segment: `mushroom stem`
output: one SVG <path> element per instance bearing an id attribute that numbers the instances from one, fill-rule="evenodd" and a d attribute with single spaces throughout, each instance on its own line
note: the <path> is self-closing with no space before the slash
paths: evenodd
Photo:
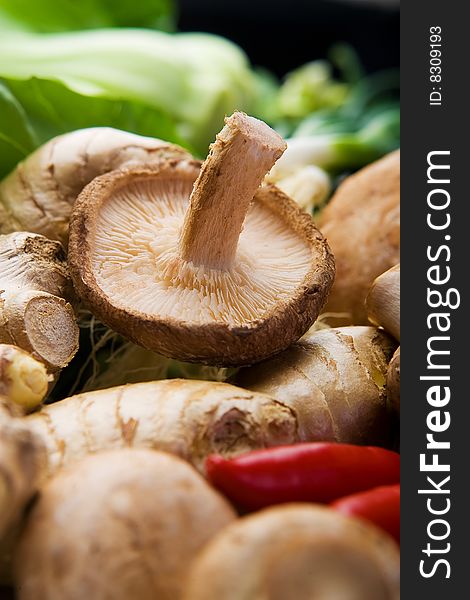
<path id="1" fill-rule="evenodd" d="M 233 262 L 246 213 L 255 193 L 266 174 L 285 150 L 287 146 L 283 139 L 267 125 L 263 122 L 239 112 L 225 119 L 225 125 L 210 148 L 210 152 L 195 183 L 186 214 L 179 246 L 180 255 L 184 260 L 211 268 L 225 270 L 229 269 Z"/>

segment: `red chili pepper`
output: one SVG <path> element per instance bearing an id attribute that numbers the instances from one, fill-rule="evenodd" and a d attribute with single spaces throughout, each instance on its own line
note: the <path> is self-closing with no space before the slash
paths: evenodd
<path id="1" fill-rule="evenodd" d="M 363 518 L 373 523 L 389 533 L 400 544 L 400 484 L 397 485 L 383 486 L 359 493 L 344 497 L 332 503 L 331 506 L 343 514 Z"/>
<path id="2" fill-rule="evenodd" d="M 208 478 L 214 486 L 224 493 L 235 504 L 246 509 L 257 509 L 279 503 L 301 501 L 327 503 L 344 496 L 375 487 L 399 482 L 400 468 L 400 458 L 397 453 L 377 447 L 369 447 L 346 444 L 314 442 L 254 451 L 229 460 L 217 455 L 209 456 L 206 460 L 206 470 Z"/>

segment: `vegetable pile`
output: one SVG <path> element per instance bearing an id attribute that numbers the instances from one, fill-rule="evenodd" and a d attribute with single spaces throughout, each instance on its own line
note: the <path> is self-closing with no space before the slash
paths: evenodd
<path id="1" fill-rule="evenodd" d="M 283 83 L 252 67 L 239 47 L 214 35 L 169 33 L 172 12 L 169 0 L 156 1 L 153 13 L 121 1 L 87 0 L 88 11 L 55 13 L 56 0 L 47 0 L 50 11 L 23 15 L 15 2 L 4 2 L 0 11 L 0 584 L 11 586 L 19 600 L 59 600 L 125 598 L 176 600 L 334 600 L 393 600 L 399 598 L 399 470 L 398 437 L 400 354 L 399 273 L 399 170 L 396 83 L 390 72 L 365 77 L 353 52 L 344 47 L 333 48 L 330 61 L 314 61 L 287 75 Z"/>

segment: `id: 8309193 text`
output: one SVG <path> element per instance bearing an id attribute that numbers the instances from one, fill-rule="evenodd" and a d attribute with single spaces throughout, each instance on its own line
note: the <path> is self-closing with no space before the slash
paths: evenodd
<path id="1" fill-rule="evenodd" d="M 442 30 L 440 26 L 431 26 L 429 29 L 429 81 L 431 86 L 431 90 L 429 96 L 429 106 L 442 106 L 442 50 Z"/>

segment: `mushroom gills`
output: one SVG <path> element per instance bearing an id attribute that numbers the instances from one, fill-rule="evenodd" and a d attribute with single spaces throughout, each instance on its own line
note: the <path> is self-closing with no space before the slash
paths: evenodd
<path id="1" fill-rule="evenodd" d="M 277 303 L 288 300 L 309 269 L 311 258 L 308 245 L 274 213 L 260 203 L 253 202 L 249 208 L 239 240 L 235 259 L 229 269 L 207 268 L 181 258 L 178 245 L 193 183 L 191 179 L 153 178 L 129 183 L 107 200 L 98 217 L 94 242 L 93 265 L 98 285 L 122 309 L 134 310 L 164 318 L 170 317 L 198 324 L 210 323 L 215 320 L 235 326 L 262 319 Z"/>

